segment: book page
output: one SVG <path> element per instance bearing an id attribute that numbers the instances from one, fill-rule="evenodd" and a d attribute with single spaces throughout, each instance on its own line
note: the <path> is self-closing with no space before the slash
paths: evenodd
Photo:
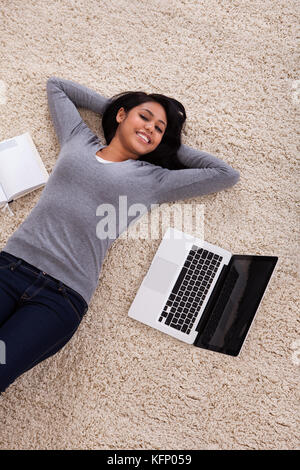
<path id="1" fill-rule="evenodd" d="M 48 181 L 49 176 L 32 139 L 28 131 L 23 134 L 12 139 L 7 140 L 0 143 L 0 181 L 8 201 L 13 200 L 15 195 L 33 190 L 39 186 L 44 184 Z"/>
<path id="2" fill-rule="evenodd" d="M 11 200 L 15 200 L 26 195 L 27 194 L 35 190 L 40 188 L 40 187 L 44 186 L 45 183 L 32 187 L 28 190 L 24 190 L 18 193 L 16 193 L 13 195 L 13 199 L 12 199 L 7 202 L 11 202 Z"/>
<path id="3" fill-rule="evenodd" d="M 4 205 L 7 201 L 7 199 L 6 194 L 5 194 L 3 189 L 0 183 L 0 206 Z"/>

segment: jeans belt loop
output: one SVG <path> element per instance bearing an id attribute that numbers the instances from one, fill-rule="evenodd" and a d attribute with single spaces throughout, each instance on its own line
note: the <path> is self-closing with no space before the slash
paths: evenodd
<path id="1" fill-rule="evenodd" d="M 62 292 L 65 292 L 65 288 L 62 282 L 60 280 L 59 282 L 59 286 L 58 290 Z"/>
<path id="2" fill-rule="evenodd" d="M 14 264 L 11 268 L 12 272 L 13 271 L 22 263 L 22 260 L 20 259 L 15 263 L 17 264 Z"/>

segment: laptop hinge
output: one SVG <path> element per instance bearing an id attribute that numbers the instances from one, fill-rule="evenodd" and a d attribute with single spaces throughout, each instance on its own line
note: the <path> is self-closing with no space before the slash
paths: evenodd
<path id="1" fill-rule="evenodd" d="M 232 257 L 228 265 L 224 265 L 222 269 L 218 279 L 213 290 L 202 315 L 195 330 L 200 334 L 203 330 L 218 299 L 219 295 L 224 283 L 224 281 L 229 270 L 232 262 Z"/>

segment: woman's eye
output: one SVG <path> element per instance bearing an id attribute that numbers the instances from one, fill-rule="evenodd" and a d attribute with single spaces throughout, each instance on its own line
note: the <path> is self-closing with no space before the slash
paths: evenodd
<path id="1" fill-rule="evenodd" d="M 141 115 L 139 116 L 141 117 L 145 120 L 148 121 L 148 120 L 145 116 Z M 156 128 L 161 134 L 162 132 L 162 131 L 157 125 Z"/>

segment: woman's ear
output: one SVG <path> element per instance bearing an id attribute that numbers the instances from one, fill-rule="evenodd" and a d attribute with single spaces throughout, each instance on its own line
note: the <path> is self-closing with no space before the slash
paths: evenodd
<path id="1" fill-rule="evenodd" d="M 122 106 L 118 111 L 116 117 L 116 119 L 118 123 L 122 122 L 123 118 L 124 120 L 126 116 L 126 112 L 124 108 Z"/>

